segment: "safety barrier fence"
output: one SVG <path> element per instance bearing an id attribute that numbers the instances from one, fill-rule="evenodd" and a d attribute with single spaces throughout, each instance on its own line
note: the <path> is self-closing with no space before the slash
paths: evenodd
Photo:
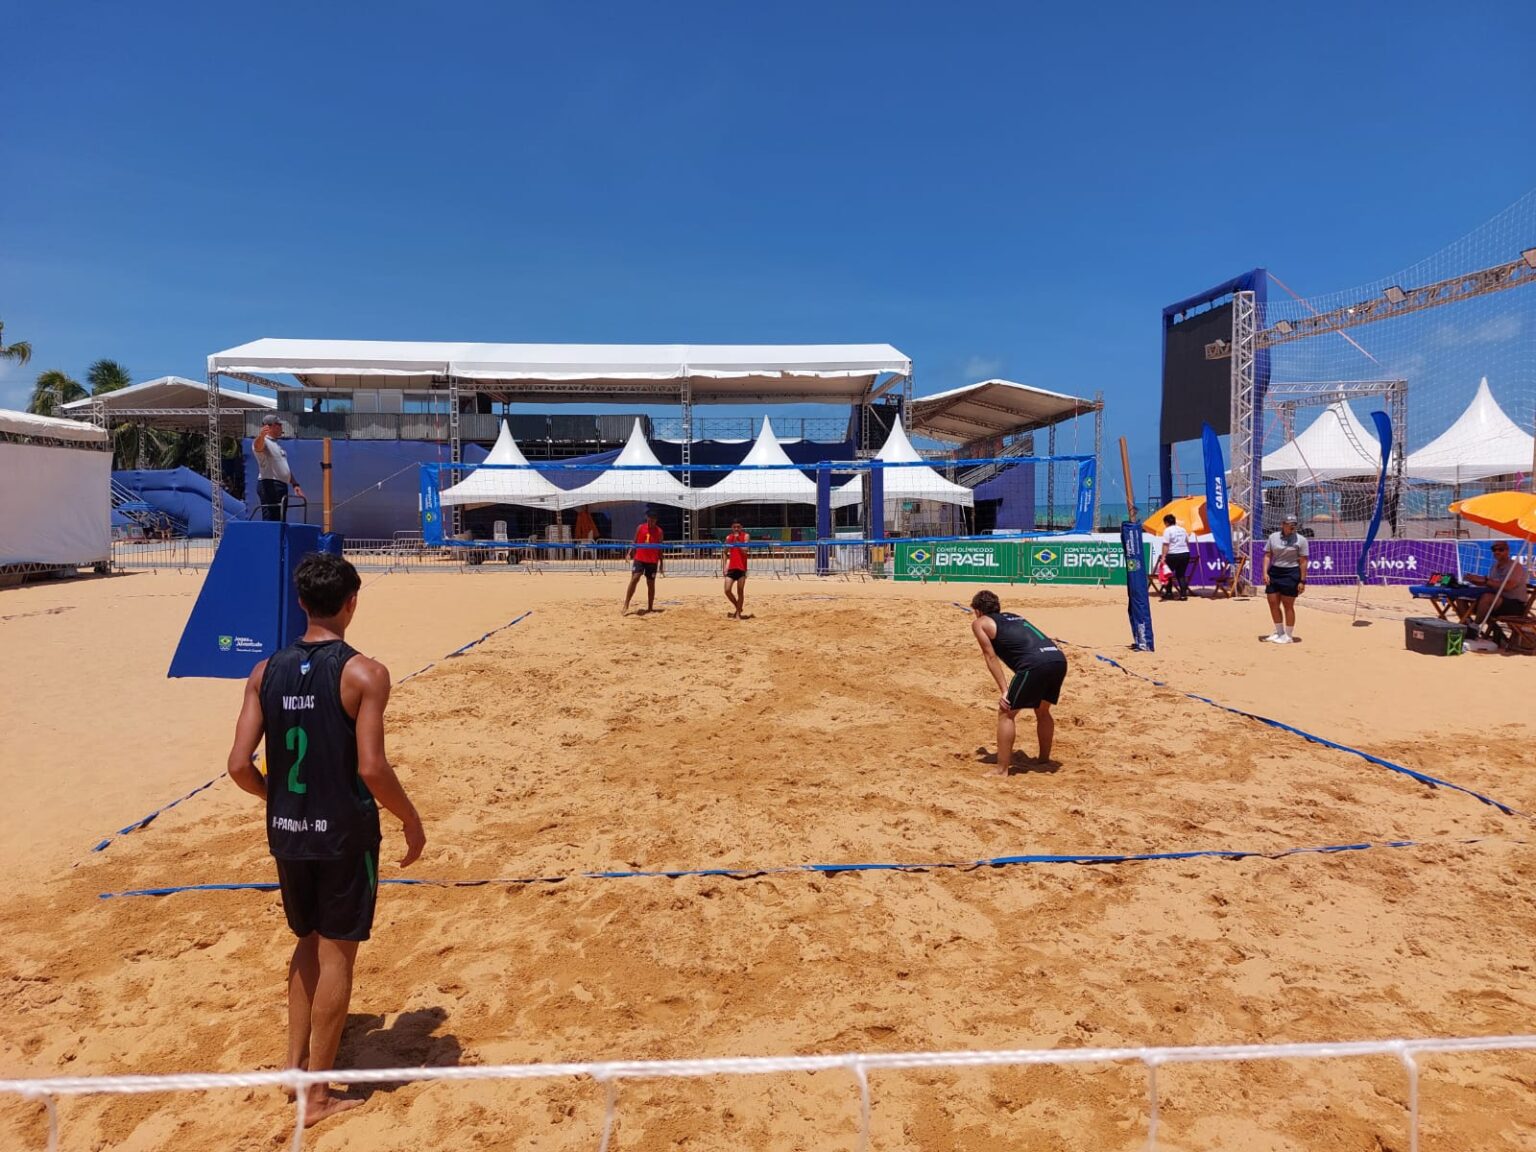
<path id="1" fill-rule="evenodd" d="M 1096 1064 L 1138 1064 L 1146 1071 L 1146 1150 L 1157 1152 L 1161 1121 L 1159 1072 L 1172 1066 L 1306 1060 L 1393 1058 L 1403 1066 L 1406 1082 L 1405 1126 L 1408 1152 L 1418 1152 L 1421 1126 L 1420 1061 L 1425 1057 L 1536 1050 L 1536 1035 L 1236 1045 L 866 1053 L 765 1057 L 350 1069 L 311 1072 L 297 1069 L 219 1074 L 177 1074 L 154 1076 L 82 1076 L 0 1080 L 0 1093 L 42 1103 L 48 1120 L 47 1151 L 58 1151 L 61 1127 L 56 1101 L 66 1097 L 196 1092 L 282 1087 L 295 1092 L 295 1117 L 291 1149 L 302 1150 L 310 1086 L 321 1084 L 355 1085 L 455 1081 L 521 1081 L 584 1078 L 604 1087 L 605 1104 L 598 1151 L 609 1152 L 619 1110 L 619 1088 L 623 1082 L 839 1072 L 848 1073 L 858 1091 L 857 1151 L 869 1152 L 875 1101 L 869 1075 L 904 1071 L 1023 1067 L 1072 1067 Z"/>

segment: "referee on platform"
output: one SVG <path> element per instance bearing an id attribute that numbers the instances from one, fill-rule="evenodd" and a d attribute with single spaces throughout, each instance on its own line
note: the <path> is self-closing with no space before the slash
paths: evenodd
<path id="1" fill-rule="evenodd" d="M 258 471 L 257 494 L 263 520 L 282 521 L 286 519 L 288 495 L 291 484 L 294 496 L 305 499 L 302 487 L 293 480 L 285 451 L 279 442 L 284 434 L 281 418 L 274 413 L 264 417 L 253 445 Z"/>

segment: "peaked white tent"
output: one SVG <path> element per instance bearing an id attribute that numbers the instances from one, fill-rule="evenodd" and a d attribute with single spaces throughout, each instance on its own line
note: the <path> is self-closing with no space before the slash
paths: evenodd
<path id="1" fill-rule="evenodd" d="M 972 490 L 948 480 L 929 465 L 883 469 L 883 496 L 888 510 L 894 501 L 933 501 L 974 508 L 974 494 Z M 899 417 L 876 458 L 889 463 L 918 463 L 922 458 L 911 444 Z M 842 507 L 861 503 L 863 490 L 863 476 L 856 476 L 832 492 L 832 507 Z"/>
<path id="2" fill-rule="evenodd" d="M 1380 445 L 1374 434 L 1362 425 L 1347 402 L 1340 400 L 1330 405 L 1300 434 L 1263 458 L 1262 471 L 1265 478 L 1282 480 L 1297 486 L 1306 486 L 1349 477 L 1374 476 L 1380 469 Z"/>
<path id="3" fill-rule="evenodd" d="M 642 432 L 641 420 L 637 419 L 627 443 L 608 470 L 601 472 L 588 484 L 566 493 L 566 506 L 627 502 L 640 502 L 690 508 L 695 494 L 662 467 Z"/>
<path id="4" fill-rule="evenodd" d="M 1405 475 L 1413 479 L 1456 484 L 1498 476 L 1531 471 L 1533 461 L 1533 436 L 1520 428 L 1507 416 L 1494 398 L 1484 376 L 1471 403 L 1452 426 L 1431 442 L 1408 456 L 1405 465 Z"/>
<path id="5" fill-rule="evenodd" d="M 536 471 L 527 468 L 505 469 L 477 469 L 441 493 L 441 502 L 446 505 L 471 505 L 512 504 L 540 508 L 557 509 L 572 506 L 571 493 L 557 487 Z M 515 442 L 507 422 L 503 419 L 497 441 L 483 463 L 493 465 L 526 465 L 528 461 Z"/>
<path id="6" fill-rule="evenodd" d="M 707 508 L 733 503 L 802 503 L 815 505 L 817 496 L 816 484 L 796 468 L 774 468 L 758 471 L 766 466 L 793 464 L 774 433 L 769 419 L 765 417 L 761 430 L 753 446 L 736 470 L 727 473 L 713 486 L 694 490 L 694 508 Z"/>

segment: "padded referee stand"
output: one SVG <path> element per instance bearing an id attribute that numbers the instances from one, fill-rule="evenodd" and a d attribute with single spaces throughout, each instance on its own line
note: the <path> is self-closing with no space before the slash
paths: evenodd
<path id="1" fill-rule="evenodd" d="M 242 521 L 228 523 L 174 656 L 167 676 L 244 679 L 258 663 L 297 639 L 307 625 L 294 585 L 293 572 L 305 555 L 321 550 L 341 554 L 341 536 L 321 534 L 319 526 L 259 521 Z"/>

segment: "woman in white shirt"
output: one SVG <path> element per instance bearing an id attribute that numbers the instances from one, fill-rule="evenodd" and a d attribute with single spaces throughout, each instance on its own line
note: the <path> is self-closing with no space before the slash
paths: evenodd
<path id="1" fill-rule="evenodd" d="M 1178 524 L 1174 515 L 1166 513 L 1163 519 L 1165 526 L 1162 536 L 1163 543 L 1159 561 L 1167 564 L 1177 586 L 1177 600 L 1187 600 L 1189 593 L 1189 577 L 1188 570 L 1191 559 L 1188 531 Z"/>

